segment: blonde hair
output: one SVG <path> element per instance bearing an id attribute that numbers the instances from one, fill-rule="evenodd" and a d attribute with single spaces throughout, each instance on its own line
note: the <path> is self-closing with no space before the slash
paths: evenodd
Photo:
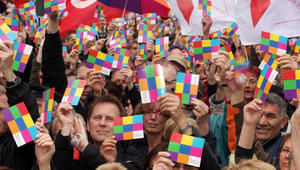
<path id="1" fill-rule="evenodd" d="M 276 170 L 276 168 L 272 165 L 267 163 L 260 160 L 257 160 L 249 159 L 247 160 L 242 160 L 237 164 L 232 165 L 229 167 L 224 168 L 223 170 Z"/>
<path id="2" fill-rule="evenodd" d="M 0 95 L 7 93 L 6 92 L 6 90 L 4 86 L 0 85 Z"/>
<path id="3" fill-rule="evenodd" d="M 96 168 L 96 170 L 127 170 L 127 168 L 126 168 L 119 163 L 118 163 L 112 162 L 114 163 L 106 163 L 101 165 Z"/>
<path id="4" fill-rule="evenodd" d="M 163 135 L 165 140 L 169 141 L 170 138 L 173 132 L 179 132 L 179 128 L 174 121 L 171 118 L 166 121 Z M 191 123 L 193 127 L 198 129 L 198 126 L 195 120 L 191 118 L 187 118 L 188 121 L 191 122 Z"/>

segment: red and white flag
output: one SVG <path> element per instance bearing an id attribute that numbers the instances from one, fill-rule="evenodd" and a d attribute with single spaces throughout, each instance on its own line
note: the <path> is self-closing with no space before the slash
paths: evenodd
<path id="1" fill-rule="evenodd" d="M 199 0 L 168 0 L 168 2 L 171 8 L 172 13 L 174 14 L 177 19 L 179 23 L 181 28 L 182 34 L 187 35 L 202 35 L 202 11 L 198 8 L 199 2 Z M 231 16 L 233 15 L 234 11 L 234 0 L 212 0 L 212 4 L 211 15 L 213 22 L 213 24 L 210 30 L 210 33 L 215 32 L 228 27 L 235 21 Z"/>
<path id="2" fill-rule="evenodd" d="M 288 37 L 300 36 L 300 0 L 238 0 L 236 6 L 235 10 L 237 23 L 239 27 L 239 31 L 241 40 L 243 45 L 247 45 L 256 44 L 260 43 L 261 37 L 261 31 L 264 31 Z"/>

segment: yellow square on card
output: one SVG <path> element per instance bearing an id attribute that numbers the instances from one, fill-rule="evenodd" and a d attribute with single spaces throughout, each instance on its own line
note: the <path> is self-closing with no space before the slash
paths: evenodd
<path id="1" fill-rule="evenodd" d="M 263 80 L 264 79 L 262 75 L 261 74 L 257 83 L 257 87 L 260 88 L 262 84 Z"/>
<path id="2" fill-rule="evenodd" d="M 270 36 L 270 40 L 277 41 L 279 41 L 279 36 L 275 34 L 272 34 L 271 32 Z"/>
<path id="3" fill-rule="evenodd" d="M 22 117 L 25 123 L 27 128 L 34 126 L 34 123 L 30 115 L 31 114 L 27 114 Z"/>
<path id="4" fill-rule="evenodd" d="M 183 93 L 183 91 L 184 83 L 179 83 L 177 82 L 176 84 L 175 93 Z"/>
<path id="5" fill-rule="evenodd" d="M 183 135 L 182 137 L 181 144 L 186 144 L 184 145 L 192 146 L 194 136 L 193 138 L 193 136 Z"/>
<path id="6" fill-rule="evenodd" d="M 300 70 L 296 70 L 296 74 L 295 72 L 296 76 L 297 81 L 299 78 L 300 80 Z"/>
<path id="7" fill-rule="evenodd" d="M 164 82 L 162 77 L 155 77 L 156 81 L 157 88 L 164 88 L 165 86 L 164 87 Z"/>
<path id="8" fill-rule="evenodd" d="M 124 126 L 126 124 L 133 124 L 133 117 L 131 116 L 127 117 L 123 117 L 123 122 Z"/>
<path id="9" fill-rule="evenodd" d="M 209 40 L 202 40 L 202 45 L 203 47 L 207 47 L 211 46 L 211 41 Z"/>
<path id="10" fill-rule="evenodd" d="M 82 93 L 84 89 L 82 88 L 77 88 L 75 94 L 75 96 L 79 96 L 77 97 L 81 96 Z"/>
<path id="11" fill-rule="evenodd" d="M 106 54 L 104 53 L 100 53 L 102 52 L 98 53 L 97 59 L 98 58 L 102 60 L 105 60 L 106 56 Z"/>

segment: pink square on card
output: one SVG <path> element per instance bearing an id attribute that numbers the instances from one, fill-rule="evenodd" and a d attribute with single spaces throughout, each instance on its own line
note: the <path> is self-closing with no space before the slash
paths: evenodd
<path id="1" fill-rule="evenodd" d="M 157 89 L 154 89 L 149 91 L 150 95 L 150 100 L 151 102 L 155 102 L 157 100 L 158 94 Z"/>
<path id="2" fill-rule="evenodd" d="M 17 51 L 22 52 L 23 53 L 25 48 L 25 44 L 21 43 L 20 43 Z"/>
<path id="3" fill-rule="evenodd" d="M 68 100 L 67 98 L 68 103 L 70 103 L 71 104 L 73 100 L 74 96 L 68 96 Z"/>
<path id="4" fill-rule="evenodd" d="M 112 68 L 112 63 L 110 63 L 106 61 L 104 61 L 103 67 L 110 69 Z"/>
<path id="5" fill-rule="evenodd" d="M 265 78 L 268 79 L 269 79 L 270 75 L 272 71 L 271 67 L 266 71 Z"/>
<path id="6" fill-rule="evenodd" d="M 23 129 L 25 130 L 21 131 L 21 133 L 23 137 L 25 142 L 28 143 L 32 141 L 32 138 L 30 133 L 28 129 Z"/>
<path id="7" fill-rule="evenodd" d="M 191 83 L 191 76 L 193 75 L 189 74 L 185 74 L 184 83 L 189 84 Z"/>
<path id="8" fill-rule="evenodd" d="M 202 153 L 202 148 L 193 147 L 192 145 L 190 155 L 193 156 L 197 157 L 201 157 Z"/>
<path id="9" fill-rule="evenodd" d="M 287 46 L 288 45 L 280 42 L 278 42 L 278 48 L 285 50 L 286 50 Z"/>
<path id="10" fill-rule="evenodd" d="M 134 123 L 133 126 L 133 131 L 136 131 L 143 130 L 143 123 Z"/>
<path id="11" fill-rule="evenodd" d="M 212 51 L 213 52 L 218 52 L 220 50 L 220 46 L 213 46 L 211 47 Z"/>

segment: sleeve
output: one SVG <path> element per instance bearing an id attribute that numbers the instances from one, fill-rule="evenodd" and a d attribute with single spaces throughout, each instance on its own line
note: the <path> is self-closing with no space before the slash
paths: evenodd
<path id="1" fill-rule="evenodd" d="M 208 97 L 209 97 L 214 94 L 216 93 L 217 89 L 217 83 L 212 85 L 211 85 L 207 83 L 207 93 Z"/>
<path id="2" fill-rule="evenodd" d="M 201 160 L 201 164 L 199 169 L 202 170 L 210 169 L 213 170 L 221 170 L 221 167 L 216 156 L 208 144 L 205 142 L 202 155 Z"/>
<path id="3" fill-rule="evenodd" d="M 209 99 L 210 109 L 211 115 L 223 114 L 224 112 L 225 101 L 223 100 L 219 101 L 215 100 L 215 98 L 216 94 L 214 94 L 210 96 Z"/>
<path id="4" fill-rule="evenodd" d="M 9 105 L 12 106 L 17 104 L 21 102 L 24 102 L 34 122 L 35 122 L 40 115 L 39 114 L 38 107 L 36 102 L 32 95 L 30 87 L 19 78 L 18 77 L 18 81 L 15 85 L 8 87 L 6 86 L 8 101 Z"/>
<path id="5" fill-rule="evenodd" d="M 254 151 L 253 147 L 250 149 L 246 149 L 241 147 L 237 145 L 236 147 L 235 154 L 235 162 L 236 164 L 239 163 L 240 160 L 245 159 L 252 159 Z"/>
<path id="6" fill-rule="evenodd" d="M 55 34 L 50 34 L 46 32 L 44 45 L 42 51 L 42 68 L 43 78 L 42 83 L 44 86 L 51 87 L 55 87 L 56 92 L 63 94 L 67 85 L 67 79 L 65 73 L 65 68 L 62 53 L 62 46 L 60 37 L 59 32 L 53 33 Z M 62 99 L 56 99 L 55 100 L 59 101 Z"/>
<path id="7" fill-rule="evenodd" d="M 60 131 L 56 137 L 55 144 L 55 153 L 53 157 L 54 164 L 56 168 L 56 169 L 61 170 L 65 169 L 69 169 L 72 167 L 73 155 L 73 148 L 70 144 L 70 137 L 62 136 Z"/>
<path id="8" fill-rule="evenodd" d="M 80 161 L 80 167 L 82 167 L 84 169 L 95 169 L 100 165 L 106 163 L 106 160 L 102 157 L 100 153 L 100 149 L 99 148 L 94 146 L 90 144 L 88 144 L 84 151 L 81 153 L 79 161 Z"/>
<path id="9" fill-rule="evenodd" d="M 134 87 L 130 90 L 129 91 L 127 86 L 125 90 L 126 91 L 126 95 L 127 95 L 132 105 L 133 110 L 137 104 L 141 101 L 140 94 L 140 93 L 136 86 L 134 84 Z"/>

